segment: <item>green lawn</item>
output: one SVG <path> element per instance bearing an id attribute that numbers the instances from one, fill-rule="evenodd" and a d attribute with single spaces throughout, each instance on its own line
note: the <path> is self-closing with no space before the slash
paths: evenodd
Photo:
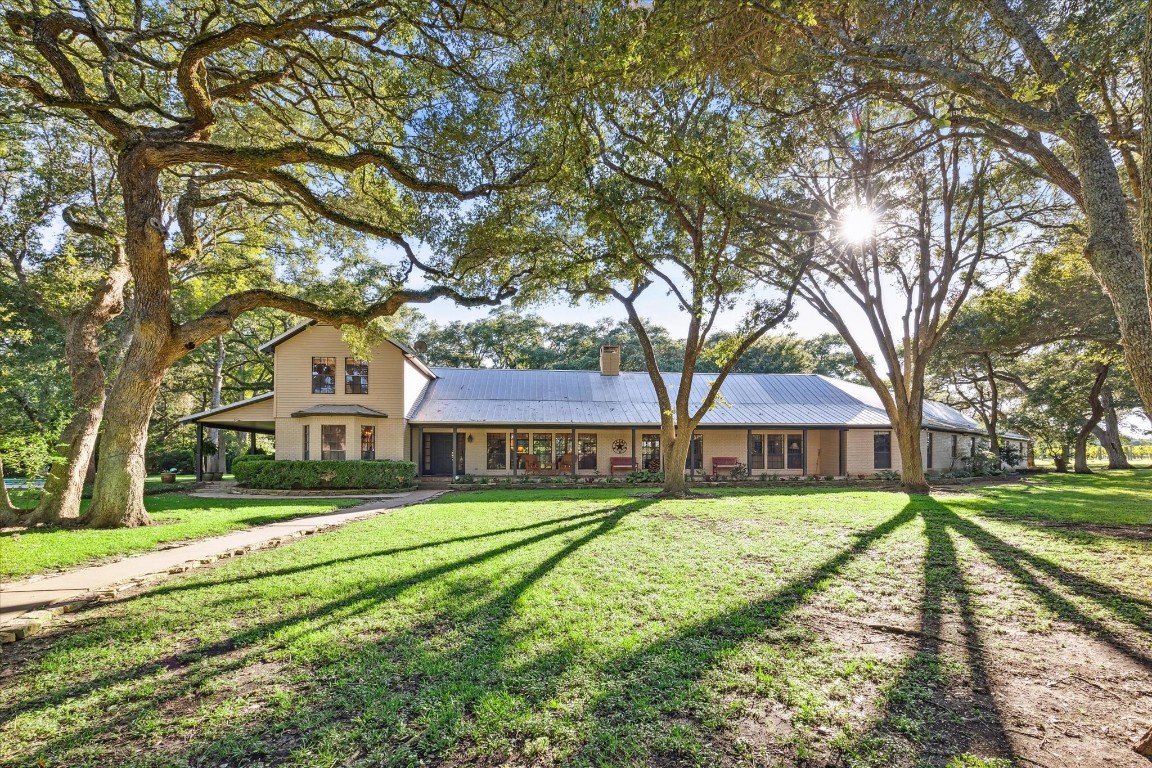
<path id="1" fill-rule="evenodd" d="M 289 518 L 322 513 L 357 504 L 359 500 L 258 500 L 198 498 L 175 494 L 145 496 L 146 507 L 156 524 L 145 528 L 106 530 L 76 529 L 35 530 L 0 533 L 0 579 L 10 580 L 49 570 L 73 566 L 100 558 L 149 550 L 161 543 L 205 537 Z"/>
<path id="2" fill-rule="evenodd" d="M 1006 766 L 1019 749 L 1062 750 L 1065 741 L 1105 761 L 1091 726 L 1092 697 L 1136 719 L 1152 717 L 1132 669 L 1152 671 L 1152 541 L 1152 471 L 1061 478 L 931 498 L 833 488 L 727 491 L 687 502 L 652 501 L 625 489 L 457 493 L 229 563 L 83 614 L 57 635 L 20 644 L 6 662 L 0 687 L 0 761 L 7 765 L 243 766 L 587 765 L 610 766 L 749 765 Z M 1056 679 L 1043 689 L 1054 703 L 1073 697 L 1058 729 L 1025 681 L 1049 679 L 1031 669 L 1072 653 L 1080 664 L 1089 645 L 1114 676 L 1091 687 Z M 1066 764 L 1106 764 L 1065 752 Z M 1048 726 L 1043 742 L 1018 735 Z M 1035 750 L 1030 762 L 1059 765 Z"/>

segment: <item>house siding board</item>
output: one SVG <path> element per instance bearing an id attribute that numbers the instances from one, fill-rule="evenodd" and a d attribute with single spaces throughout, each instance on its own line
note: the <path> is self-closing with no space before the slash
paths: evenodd
<path id="1" fill-rule="evenodd" d="M 198 419 L 196 420 L 208 427 L 216 423 L 232 423 L 240 421 L 265 422 L 271 422 L 275 419 L 274 410 L 274 402 L 272 396 L 259 401 L 244 405 L 222 409 L 216 413 Z"/>
<path id="2" fill-rule="evenodd" d="M 402 372 L 404 353 L 390 341 L 373 346 L 369 363 L 368 394 L 345 394 L 343 383 L 344 357 L 355 357 L 337 329 L 331 326 L 317 324 L 280 342 L 275 349 L 275 382 L 276 456 L 281 459 L 303 459 L 302 433 L 304 423 L 311 424 L 309 454 L 311 458 L 320 458 L 320 424 L 342 424 L 346 426 L 349 458 L 359 458 L 359 427 L 361 423 L 376 426 L 376 457 L 382 459 L 403 459 L 408 455 L 406 422 L 403 418 L 405 378 Z M 311 357 L 336 357 L 338 378 L 335 394 L 312 394 Z M 389 418 L 370 419 L 352 415 L 313 416 L 293 418 L 292 414 L 317 405 L 360 405 L 388 414 Z"/>

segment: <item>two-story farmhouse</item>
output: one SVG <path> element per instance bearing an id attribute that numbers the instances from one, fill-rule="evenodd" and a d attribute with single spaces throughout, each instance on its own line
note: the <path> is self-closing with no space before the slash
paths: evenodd
<path id="1" fill-rule="evenodd" d="M 647 373 L 621 371 L 619 347 L 603 347 L 600 371 L 429 368 L 407 345 L 390 341 L 376 345 L 368 361 L 355 357 L 336 328 L 309 321 L 272 340 L 261 349 L 274 353 L 274 392 L 185 417 L 200 426 L 274 435 L 276 459 L 398 459 L 415 461 L 422 476 L 546 474 L 608 475 L 636 468 L 660 470 L 662 457 L 657 400 Z M 725 381 L 718 403 L 704 418 L 687 461 L 694 473 L 710 473 L 739 462 L 753 475 L 868 475 L 900 466 L 899 450 L 882 404 L 870 388 L 818 375 L 798 374 L 733 374 Z M 982 432 L 978 424 L 946 405 L 926 402 L 921 447 L 929 472 L 949 471 L 974 452 Z M 1004 442 L 1026 453 L 1027 437 L 1009 433 Z M 708 376 L 700 374 L 696 403 L 702 399 Z M 679 375 L 666 374 L 674 386 Z"/>

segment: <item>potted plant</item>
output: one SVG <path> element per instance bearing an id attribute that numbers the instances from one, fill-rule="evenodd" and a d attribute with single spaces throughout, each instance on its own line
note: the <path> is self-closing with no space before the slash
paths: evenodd
<path id="1" fill-rule="evenodd" d="M 160 475 L 161 482 L 167 484 L 172 484 L 176 482 L 177 470 L 175 467 L 161 472 Z"/>

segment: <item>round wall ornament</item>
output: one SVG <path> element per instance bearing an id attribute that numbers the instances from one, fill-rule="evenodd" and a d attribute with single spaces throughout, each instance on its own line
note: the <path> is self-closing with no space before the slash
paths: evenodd
<path id="1" fill-rule="evenodd" d="M 612 444 L 612 449 L 614 453 L 618 454 L 622 454 L 626 451 L 627 447 L 627 442 L 623 439 L 616 439 Z"/>

